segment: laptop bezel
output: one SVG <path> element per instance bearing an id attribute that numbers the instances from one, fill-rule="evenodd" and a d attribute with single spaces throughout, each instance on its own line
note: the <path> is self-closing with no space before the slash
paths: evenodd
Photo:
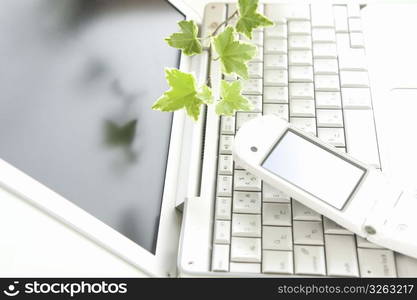
<path id="1" fill-rule="evenodd" d="M 178 200 L 178 172 L 180 168 L 182 147 L 188 144 L 183 141 L 189 137 L 183 135 L 184 127 L 189 125 L 186 121 L 186 114 L 182 111 L 177 111 L 173 115 L 169 150 L 158 231 L 155 254 L 153 254 L 96 218 L 60 195 L 16 168 L 0 158 L 0 187 L 11 193 L 79 233 L 87 239 L 105 249 L 149 276 L 177 276 L 177 257 L 181 217 L 176 208 Z M 193 19 L 199 21 L 199 15 L 182 1 L 176 0 L 167 0 L 170 4 L 184 15 L 186 19 Z M 189 71 L 191 67 L 191 58 L 180 55 L 180 69 Z M 173 31 L 176 25 L 173 24 Z"/>

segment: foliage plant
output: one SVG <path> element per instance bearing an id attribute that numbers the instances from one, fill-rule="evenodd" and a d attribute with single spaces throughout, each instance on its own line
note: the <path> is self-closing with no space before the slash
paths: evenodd
<path id="1" fill-rule="evenodd" d="M 258 12 L 258 0 L 239 0 L 236 11 L 231 14 L 229 18 L 218 26 L 212 33 L 205 37 L 199 37 L 199 29 L 194 20 L 184 20 L 177 23 L 181 30 L 165 39 L 169 46 L 180 49 L 184 55 L 191 56 L 198 55 L 203 52 L 202 40 L 208 40 L 210 49 L 214 52 L 213 59 L 220 61 L 222 73 L 228 75 L 235 74 L 239 79 L 233 82 L 221 81 L 220 88 L 220 99 L 214 101 L 211 87 L 206 84 L 199 86 L 194 74 L 171 68 L 165 68 L 165 74 L 169 89 L 153 104 L 152 109 L 163 111 L 175 111 L 181 109 L 185 109 L 189 117 L 198 121 L 202 104 L 215 105 L 215 110 L 218 115 L 232 115 L 237 111 L 247 111 L 253 109 L 250 101 L 242 95 L 242 79 L 248 79 L 248 62 L 255 57 L 258 50 L 256 46 L 238 39 L 240 33 L 251 41 L 254 29 L 267 26 L 273 26 L 273 22 Z M 238 18 L 234 26 L 229 23 L 234 18 Z M 225 24 L 229 24 L 222 30 Z"/>

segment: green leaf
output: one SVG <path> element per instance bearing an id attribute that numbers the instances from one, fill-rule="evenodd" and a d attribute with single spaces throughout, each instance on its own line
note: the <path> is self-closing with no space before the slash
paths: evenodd
<path id="1" fill-rule="evenodd" d="M 245 79 L 249 78 L 248 77 L 248 69 L 247 62 L 252 59 L 255 55 L 257 50 L 256 46 L 247 43 L 241 42 L 236 39 L 236 33 L 233 27 L 228 26 L 223 32 L 214 37 L 213 41 L 214 47 L 219 57 L 222 64 L 222 71 L 227 74 L 234 73 Z"/>
<path id="2" fill-rule="evenodd" d="M 233 115 L 237 111 L 248 111 L 252 109 L 252 105 L 251 105 L 250 101 L 241 94 L 242 86 L 240 80 L 229 83 L 226 81 L 222 80 L 221 85 L 220 94 L 221 100 L 217 103 L 216 108 L 216 113 L 220 115 Z"/>
<path id="3" fill-rule="evenodd" d="M 186 55 L 191 56 L 196 54 L 200 54 L 202 51 L 202 47 L 200 42 L 198 38 L 198 27 L 196 23 L 192 20 L 188 21 L 182 20 L 184 21 L 177 22 L 182 32 L 172 34 L 172 35 L 164 40 L 171 46 L 175 48 L 182 49 L 182 52 Z"/>
<path id="4" fill-rule="evenodd" d="M 209 104 L 210 104 L 213 102 L 213 98 L 212 91 L 207 85 L 203 85 L 200 89 L 200 90 L 197 95 L 197 97 L 201 99 L 204 103 Z"/>
<path id="5" fill-rule="evenodd" d="M 253 29 L 260 27 L 267 26 L 272 26 L 274 23 L 270 20 L 261 14 L 257 12 L 258 4 L 258 0 L 239 0 L 238 7 L 239 12 L 239 16 L 240 16 L 236 25 L 236 30 L 244 35 L 250 39 L 252 39 L 252 33 Z"/>
<path id="6" fill-rule="evenodd" d="M 212 93 L 210 88 L 204 85 L 199 89 L 197 87 L 197 82 L 194 75 L 175 69 L 166 68 L 165 71 L 167 81 L 170 87 L 170 89 L 163 94 L 152 106 L 153 109 L 163 111 L 174 111 L 185 108 L 189 116 L 196 120 L 197 120 L 200 113 L 200 108 L 201 104 L 207 104 L 213 101 Z"/>

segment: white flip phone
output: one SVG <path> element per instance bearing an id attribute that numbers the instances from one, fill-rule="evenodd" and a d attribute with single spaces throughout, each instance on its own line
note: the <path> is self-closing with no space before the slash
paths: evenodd
<path id="1" fill-rule="evenodd" d="M 381 171 L 360 162 L 334 147 L 323 142 L 311 134 L 307 134 L 281 119 L 274 116 L 264 116 L 251 120 L 242 126 L 235 137 L 233 155 L 236 162 L 261 179 L 292 197 L 303 204 L 313 209 L 349 230 L 374 243 L 410 256 L 417 258 L 417 196 L 390 185 Z"/>

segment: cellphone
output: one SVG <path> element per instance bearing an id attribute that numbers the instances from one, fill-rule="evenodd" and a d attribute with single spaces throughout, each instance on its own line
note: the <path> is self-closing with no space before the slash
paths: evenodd
<path id="1" fill-rule="evenodd" d="M 394 185 L 389 183 L 381 171 L 365 164 L 310 134 L 303 132 L 280 118 L 273 116 L 262 116 L 245 123 L 236 134 L 233 149 L 234 160 L 250 172 L 274 187 L 286 193 L 291 197 L 332 220 L 349 230 L 374 243 L 410 256 L 417 258 L 417 223 L 416 219 L 417 207 L 417 197 L 411 193 L 406 192 Z"/>

